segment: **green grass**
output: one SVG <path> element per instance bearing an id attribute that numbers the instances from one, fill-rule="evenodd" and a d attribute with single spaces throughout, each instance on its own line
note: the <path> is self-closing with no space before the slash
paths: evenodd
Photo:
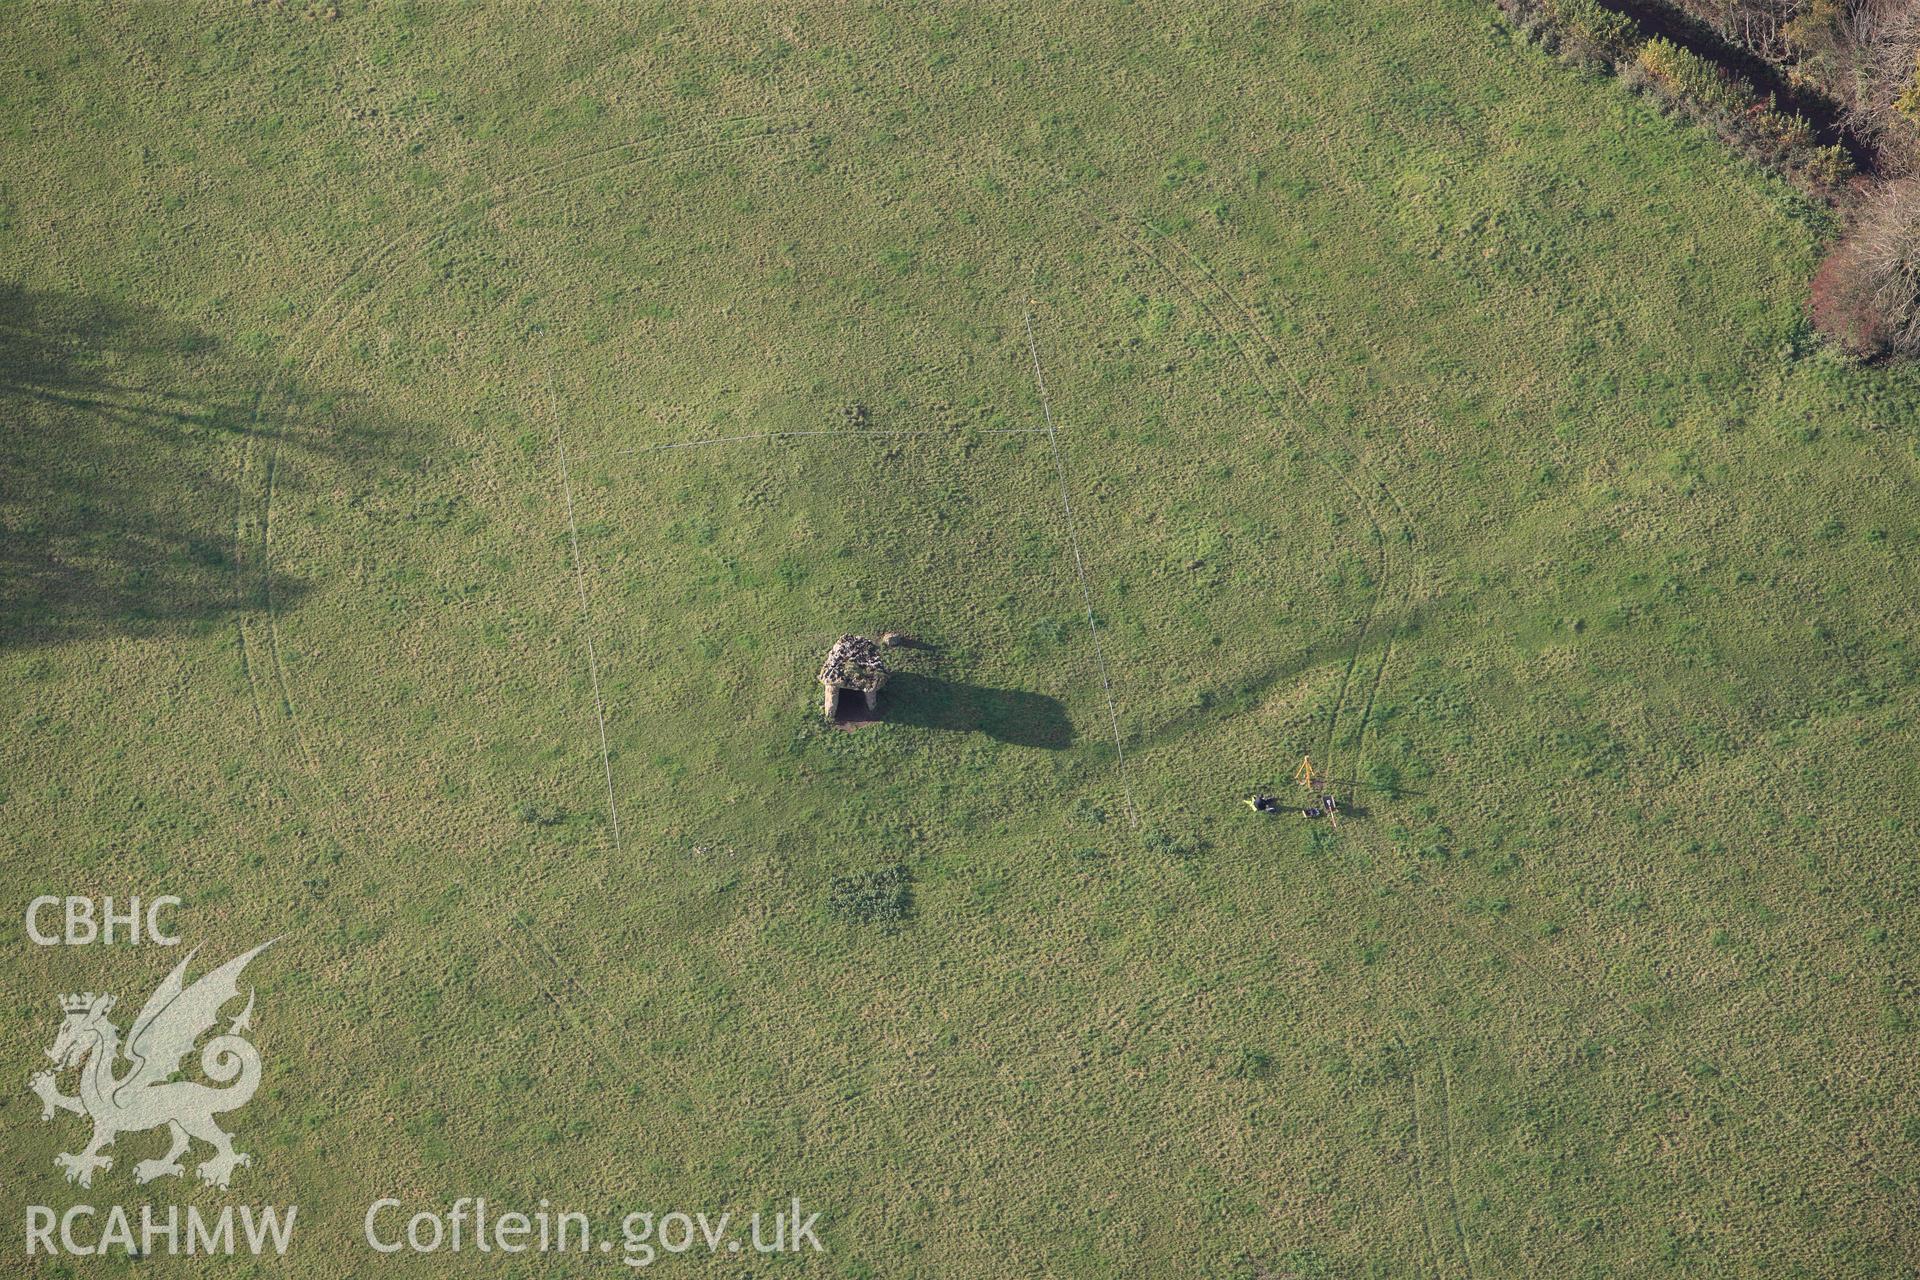
<path id="1" fill-rule="evenodd" d="M 230 1198 L 302 1206 L 293 1275 L 367 1268 L 359 1218 L 375 1195 L 628 1208 L 823 1207 L 821 1275 L 1900 1276 L 1911 1266 L 1920 1165 L 1914 864 L 1916 374 L 1848 367 L 1811 339 L 1801 305 L 1829 220 L 1702 133 L 1507 39 L 1483 4 L 1294 4 L 1265 12 L 507 13 L 414 6 L 317 21 L 265 5 L 186 14 L 19 6 L 0 37 L 0 393 L 6 405 L 0 774 L 13 1070 L 32 1070 L 68 989 L 144 997 L 172 954 L 31 947 L 17 910 L 36 892 L 182 893 L 186 936 L 212 959 L 287 933 L 257 966 L 266 1084 L 233 1126 L 257 1159 Z M 895 723 L 846 733 L 819 724 L 814 671 L 836 634 L 893 628 L 942 646 L 903 657 Z M 52 1171 L 80 1122 L 43 1125 L 24 1091 L 6 1105 L 6 1205 L 223 1197 L 131 1187 L 148 1134 L 88 1193 Z M 1239 806 L 1303 755 L 1387 784 L 1337 836 Z M 1045 435 L 1023 324 L 1029 309 L 1060 436 Z M 1061 501 L 1064 482 L 1112 690 L 1111 711 Z M 689 441 L 844 429 L 854 404 L 875 436 Z"/>

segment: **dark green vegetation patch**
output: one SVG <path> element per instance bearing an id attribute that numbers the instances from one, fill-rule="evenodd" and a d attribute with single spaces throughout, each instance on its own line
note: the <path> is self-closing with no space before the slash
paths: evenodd
<path id="1" fill-rule="evenodd" d="M 836 877 L 829 887 L 828 904 L 835 913 L 863 923 L 898 924 L 909 918 L 913 905 L 911 872 L 905 865 L 895 865 L 854 875 Z"/>

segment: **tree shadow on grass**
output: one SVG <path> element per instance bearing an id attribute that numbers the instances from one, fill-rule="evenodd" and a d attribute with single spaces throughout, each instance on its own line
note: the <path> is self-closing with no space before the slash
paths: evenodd
<path id="1" fill-rule="evenodd" d="M 882 696 L 882 719 L 888 722 L 944 730 L 982 733 L 996 740 L 1016 745 L 1058 750 L 1072 746 L 1076 734 L 1060 700 L 1026 691 L 989 688 L 900 671 L 890 679 Z"/>
<path id="2" fill-rule="evenodd" d="M 0 649 L 57 643 L 99 634 L 150 634 L 264 608 L 268 591 L 257 533 L 263 493 L 260 471 L 243 476 L 240 465 L 249 440 L 297 453 L 345 453 L 377 465 L 390 455 L 395 432 L 331 399 L 288 388 L 282 371 L 146 307 L 0 285 Z M 271 600 L 280 609 L 301 597 L 302 584 L 275 572 Z"/>

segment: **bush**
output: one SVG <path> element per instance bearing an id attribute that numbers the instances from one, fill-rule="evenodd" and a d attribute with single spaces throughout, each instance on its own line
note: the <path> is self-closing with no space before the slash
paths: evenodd
<path id="1" fill-rule="evenodd" d="M 1912 77 L 1898 96 L 1894 99 L 1893 108 L 1910 122 L 1920 124 L 1920 55 L 1916 55 Z"/>
<path id="2" fill-rule="evenodd" d="M 1639 34 L 1633 21 L 1600 5 L 1594 0 L 1498 0 L 1499 7 L 1515 30 L 1524 38 L 1539 45 L 1548 52 L 1560 54 L 1573 60 L 1592 59 L 1615 65 L 1630 59 Z"/>
<path id="3" fill-rule="evenodd" d="M 1227 1073 L 1235 1079 L 1248 1080 L 1262 1079 L 1271 1075 L 1273 1070 L 1271 1054 L 1261 1048 L 1245 1047 L 1228 1064 Z"/>
<path id="4" fill-rule="evenodd" d="M 1836 188 L 1854 176 L 1856 171 L 1851 158 L 1842 146 L 1835 144 L 1811 149 L 1805 156 L 1804 167 L 1809 179 L 1817 185 L 1826 188 Z"/>
<path id="5" fill-rule="evenodd" d="M 1822 266 L 1814 279 L 1812 309 L 1816 326 L 1852 353 L 1869 357 L 1888 354 L 1920 356 L 1920 179 L 1908 179 L 1885 187 L 1866 207 L 1860 222 Z"/>
<path id="6" fill-rule="evenodd" d="M 1557 24 L 1567 37 L 1595 54 L 1617 61 L 1629 56 L 1637 43 L 1638 29 L 1632 20 L 1601 5 L 1594 0 L 1541 0 L 1541 7 L 1546 17 Z"/>
<path id="7" fill-rule="evenodd" d="M 1744 78 L 1662 36 L 1641 41 L 1634 21 L 1592 0 L 1500 0 L 1502 10 L 1518 30 L 1551 51 L 1599 60 L 1613 67 L 1630 89 L 1653 92 L 1675 110 L 1715 126 L 1725 139 L 1760 159 L 1781 161 L 1791 174 L 1824 191 L 1831 191 L 1853 173 L 1845 152 L 1836 147 L 1817 147 L 1813 127 L 1799 114 L 1779 111 Z"/>
<path id="8" fill-rule="evenodd" d="M 1755 100 L 1752 87 L 1719 67 L 1662 37 L 1655 37 L 1640 47 L 1637 57 L 1639 64 L 1669 95 L 1697 108 L 1715 110 L 1731 115 L 1742 113 Z"/>

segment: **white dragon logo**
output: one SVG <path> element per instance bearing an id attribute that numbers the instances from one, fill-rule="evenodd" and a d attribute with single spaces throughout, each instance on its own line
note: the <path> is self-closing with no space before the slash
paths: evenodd
<path id="1" fill-rule="evenodd" d="M 215 1115 L 236 1110 L 252 1099 L 261 1078 L 261 1059 L 244 1034 L 251 1028 L 254 994 L 225 1031 L 208 1041 L 200 1055 L 201 1070 L 222 1089 L 173 1077 L 197 1040 L 218 1021 L 221 1007 L 238 996 L 238 980 L 243 969 L 270 941 L 185 985 L 185 972 L 198 950 L 189 954 L 154 991 L 133 1023 L 123 1050 L 128 1069 L 116 1078 L 114 1071 L 122 1049 L 118 1028 L 107 1018 L 115 998 L 90 992 L 60 998 L 66 1018 L 48 1055 L 58 1066 L 33 1075 L 28 1086 L 41 1100 L 43 1121 L 61 1110 L 91 1118 L 95 1128 L 84 1151 L 55 1156 L 68 1181 L 90 1188 L 94 1173 L 112 1168 L 112 1158 L 100 1153 L 121 1133 L 168 1126 L 172 1144 L 163 1158 L 138 1161 L 134 1175 L 140 1184 L 185 1172 L 179 1160 L 195 1137 L 212 1146 L 215 1153 L 196 1170 L 204 1183 L 226 1189 L 234 1168 L 251 1163 L 248 1155 L 234 1151 L 231 1137 L 214 1122 Z M 56 1071 L 80 1068 L 78 1097 L 58 1093 Z"/>

